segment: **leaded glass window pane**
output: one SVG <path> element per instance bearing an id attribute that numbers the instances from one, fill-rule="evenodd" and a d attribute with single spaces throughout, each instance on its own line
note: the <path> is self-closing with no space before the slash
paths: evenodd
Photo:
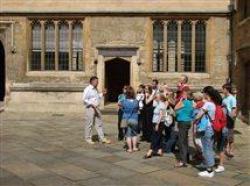
<path id="1" fill-rule="evenodd" d="M 45 31 L 45 70 L 55 70 L 55 27 L 53 23 L 50 22 L 46 24 Z"/>
<path id="2" fill-rule="evenodd" d="M 77 71 L 83 70 L 83 31 L 82 24 L 80 23 L 75 23 L 73 26 L 73 31 L 72 42 L 73 40 L 72 49 L 72 64 L 71 69 Z"/>
<path id="3" fill-rule="evenodd" d="M 168 38 L 167 42 L 168 48 L 167 56 L 168 60 L 168 71 L 177 71 L 177 45 L 178 29 L 178 25 L 176 21 L 170 21 L 168 25 L 167 38 Z"/>
<path id="4" fill-rule="evenodd" d="M 184 67 L 184 71 L 186 72 L 190 72 L 192 69 L 192 36 L 192 26 L 190 21 L 184 21 L 182 25 L 182 37 L 181 35 L 182 43 L 182 51 L 181 49 L 182 55 L 182 59 Z"/>
<path id="5" fill-rule="evenodd" d="M 32 25 L 32 45 L 31 58 L 30 69 L 33 70 L 41 70 L 41 27 L 40 23 L 36 22 Z"/>
<path id="6" fill-rule="evenodd" d="M 59 65 L 58 69 L 61 70 L 68 70 L 69 68 L 69 25 L 65 23 L 61 23 L 59 26 L 59 60 L 58 65 Z"/>
<path id="7" fill-rule="evenodd" d="M 164 62 L 163 61 L 163 42 L 163 26 L 160 21 L 156 21 L 153 26 L 153 70 L 154 72 L 158 72 L 163 71 Z"/>
<path id="8" fill-rule="evenodd" d="M 195 43 L 196 47 L 195 60 L 195 71 L 198 72 L 205 72 L 206 68 L 205 69 L 206 61 L 206 26 L 204 22 L 200 21 L 196 24 L 196 31 L 195 35 L 196 35 L 195 39 L 196 39 Z"/>

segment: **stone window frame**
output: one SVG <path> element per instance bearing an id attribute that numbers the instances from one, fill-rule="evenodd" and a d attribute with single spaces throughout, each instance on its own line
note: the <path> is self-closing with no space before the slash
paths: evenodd
<path id="1" fill-rule="evenodd" d="M 38 70 L 41 69 L 41 52 L 42 54 L 41 41 L 42 41 L 41 34 L 38 33 L 41 32 L 41 26 L 40 22 L 36 21 L 33 21 L 31 25 L 31 43 L 31 54 L 30 59 L 36 61 L 36 63 L 31 63 L 30 66 L 31 64 L 30 68 Z"/>
<path id="2" fill-rule="evenodd" d="M 85 46 L 84 39 L 84 18 L 69 18 L 71 19 L 63 18 L 48 19 L 44 18 L 35 18 L 31 17 L 33 18 L 28 19 L 29 27 L 28 35 L 29 49 L 29 54 L 27 64 L 27 72 L 40 72 L 59 72 L 57 73 L 64 72 L 71 72 L 75 73 L 80 72 L 84 72 L 85 61 L 84 58 L 84 44 Z M 65 23 L 67 24 L 69 28 L 68 53 L 69 58 L 68 61 L 68 69 L 66 70 L 64 69 L 60 70 L 59 67 L 59 60 L 60 44 L 59 46 L 60 38 L 59 31 L 61 23 Z M 46 70 L 45 68 L 46 40 L 46 34 L 45 36 L 46 30 L 46 24 L 49 24 L 47 23 L 51 23 L 54 25 L 55 37 L 54 39 L 55 51 L 54 57 L 55 67 L 53 70 Z M 32 69 L 32 59 L 33 45 L 32 41 L 33 37 L 32 33 L 33 31 L 33 26 L 35 23 L 41 25 L 41 36 L 40 34 L 41 40 L 41 68 L 39 69 Z M 81 49 L 82 55 L 80 56 L 82 60 L 80 60 L 82 64 L 79 64 L 80 67 L 75 69 L 72 68 L 73 54 L 73 30 L 74 24 L 80 24 L 81 26 L 81 35 L 82 33 L 81 42 Z"/>
<path id="3" fill-rule="evenodd" d="M 163 62 L 163 67 L 158 68 L 161 69 L 165 69 L 163 70 L 155 70 L 154 67 L 156 64 L 155 65 L 152 57 L 152 72 L 168 72 L 183 73 L 181 72 L 190 73 L 208 73 L 208 56 L 207 58 L 208 42 L 207 38 L 208 30 L 208 18 L 206 19 L 177 19 L 173 18 L 167 19 L 161 18 L 163 19 L 153 19 L 152 22 L 152 28 L 154 28 L 154 24 L 157 22 L 161 22 L 163 26 L 163 58 L 164 64 Z M 202 71 L 196 71 L 196 38 L 195 40 L 196 32 L 196 24 L 202 22 L 205 24 L 205 51 L 204 66 L 204 70 Z M 183 52 L 182 35 L 182 30 L 183 24 L 187 21 L 191 23 L 191 70 L 187 71 L 184 70 Z M 171 47 L 168 42 L 169 32 L 169 25 L 173 22 L 177 23 L 177 28 L 176 32 L 177 38 L 177 43 L 175 51 L 176 51 L 175 58 L 175 62 L 177 63 L 171 65 L 170 60 L 171 55 L 169 55 L 169 47 Z M 154 52 L 154 45 L 153 47 L 152 46 Z M 154 36 L 154 32 L 153 30 L 153 34 Z M 153 40 L 154 42 L 154 37 Z"/>

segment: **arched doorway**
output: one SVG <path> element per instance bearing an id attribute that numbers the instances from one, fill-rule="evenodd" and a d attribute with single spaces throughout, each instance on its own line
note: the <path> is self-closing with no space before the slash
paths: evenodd
<path id="1" fill-rule="evenodd" d="M 5 93 L 5 79 L 6 81 L 5 76 L 5 53 L 3 44 L 0 39 L 0 101 L 4 101 Z"/>
<path id="2" fill-rule="evenodd" d="M 106 87 L 108 92 L 106 97 L 106 101 L 109 102 L 117 102 L 118 96 L 122 93 L 122 89 L 124 85 L 129 85 L 130 83 L 130 62 L 120 58 L 116 58 L 105 62 L 105 87 Z"/>

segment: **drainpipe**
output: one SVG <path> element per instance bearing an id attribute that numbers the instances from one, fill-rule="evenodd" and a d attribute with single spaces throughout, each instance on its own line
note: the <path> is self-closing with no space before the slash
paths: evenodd
<path id="1" fill-rule="evenodd" d="M 233 84 L 233 70 L 235 61 L 234 48 L 235 50 L 234 37 L 234 23 L 235 7 L 235 0 L 230 0 L 229 11 L 230 9 L 229 17 L 230 27 L 229 25 L 230 33 L 230 42 L 229 46 L 230 50 L 229 48 L 230 53 L 228 57 L 229 63 L 229 72 L 228 83 Z"/>
<path id="2" fill-rule="evenodd" d="M 11 26 L 11 51 L 13 54 L 16 53 L 15 41 L 14 34 L 14 29 L 15 21 L 0 21 L 0 24 L 10 24 Z"/>

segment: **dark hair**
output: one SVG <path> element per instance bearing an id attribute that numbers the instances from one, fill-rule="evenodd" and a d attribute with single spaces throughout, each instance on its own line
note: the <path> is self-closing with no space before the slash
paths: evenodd
<path id="1" fill-rule="evenodd" d="M 215 89 L 215 88 L 211 86 L 208 86 L 203 89 L 203 93 L 206 93 L 216 105 L 222 105 L 222 97 L 219 92 L 219 91 Z"/>
<path id="2" fill-rule="evenodd" d="M 148 89 L 148 93 L 152 94 L 153 92 L 152 86 L 148 86 L 150 85 L 146 86 L 146 89 Z"/>
<path id="3" fill-rule="evenodd" d="M 187 94 L 188 101 L 189 100 L 194 100 L 194 95 L 192 91 L 188 91 Z"/>
<path id="4" fill-rule="evenodd" d="M 159 82 L 157 79 L 156 79 L 153 79 L 153 83 L 154 81 L 158 86 Z"/>
<path id="5" fill-rule="evenodd" d="M 140 84 L 139 87 L 140 88 L 145 89 L 145 85 L 144 84 Z"/>
<path id="6" fill-rule="evenodd" d="M 97 80 L 99 78 L 97 76 L 93 76 L 91 77 L 89 82 L 92 83 L 92 81 Z"/>
<path id="7" fill-rule="evenodd" d="M 232 93 L 232 88 L 231 84 L 227 83 L 228 84 L 225 84 L 221 87 L 224 89 L 225 89 L 230 93 Z"/>
<path id="8" fill-rule="evenodd" d="M 133 88 L 134 87 L 128 86 L 127 89 L 126 94 L 126 98 L 129 99 L 134 99 L 135 97 L 135 92 Z"/>

